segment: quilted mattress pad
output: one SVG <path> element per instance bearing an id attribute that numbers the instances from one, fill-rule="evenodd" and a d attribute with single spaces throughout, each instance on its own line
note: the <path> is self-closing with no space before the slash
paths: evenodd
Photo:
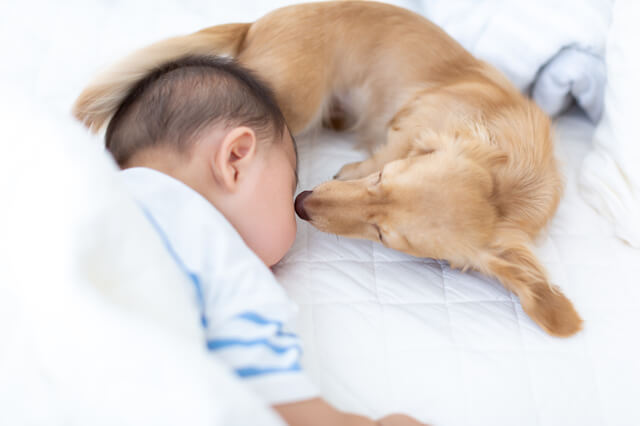
<path id="1" fill-rule="evenodd" d="M 305 343 L 305 366 L 328 400 L 343 409 L 376 417 L 391 412 L 405 412 L 434 425 L 640 425 L 640 253 L 617 240 L 608 225 L 581 200 L 574 181 L 583 157 L 590 148 L 593 126 L 582 116 L 573 111 L 556 121 L 556 150 L 566 177 L 566 194 L 549 229 L 539 238 L 536 251 L 554 281 L 572 301 L 585 321 L 583 331 L 568 340 L 547 336 L 523 311 L 517 298 L 494 280 L 478 273 L 461 273 L 439 260 L 415 258 L 386 248 L 381 244 L 324 234 L 301 220 L 295 246 L 275 270 L 277 277 L 300 307 L 298 329 Z M 366 153 L 357 149 L 348 135 L 327 132 L 309 136 L 299 142 L 300 189 L 308 189 L 329 178 L 345 163 L 365 158 Z"/>

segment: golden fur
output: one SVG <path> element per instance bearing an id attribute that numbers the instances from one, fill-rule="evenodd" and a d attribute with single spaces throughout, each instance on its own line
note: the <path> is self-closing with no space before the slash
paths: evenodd
<path id="1" fill-rule="evenodd" d="M 455 268 L 474 269 L 497 278 L 504 286 L 519 296 L 524 310 L 548 333 L 558 336 L 569 336 L 580 330 L 582 321 L 569 300 L 548 281 L 547 274 L 528 246 L 555 213 L 562 190 L 562 180 L 554 155 L 549 119 L 535 104 L 520 94 L 497 70 L 473 57 L 439 28 L 422 17 L 401 8 L 373 2 L 327 2 L 296 5 L 274 11 L 253 23 L 223 25 L 160 42 L 134 53 L 102 75 L 83 91 L 73 108 L 76 116 L 95 131 L 111 117 L 131 86 L 156 65 L 190 54 L 228 54 L 255 71 L 272 86 L 293 135 L 327 124 L 355 131 L 361 141 L 377 149 L 369 160 L 344 166 L 334 180 L 319 185 L 298 204 L 318 229 L 346 236 L 370 239 L 415 256 L 445 259 Z"/>

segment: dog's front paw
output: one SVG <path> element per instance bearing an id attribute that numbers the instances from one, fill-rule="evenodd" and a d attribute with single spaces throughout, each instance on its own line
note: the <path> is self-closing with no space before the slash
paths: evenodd
<path id="1" fill-rule="evenodd" d="M 349 163 L 343 166 L 337 174 L 332 178 L 340 180 L 347 180 L 358 179 L 367 175 L 363 170 L 363 162 L 352 162 L 354 163 Z"/>

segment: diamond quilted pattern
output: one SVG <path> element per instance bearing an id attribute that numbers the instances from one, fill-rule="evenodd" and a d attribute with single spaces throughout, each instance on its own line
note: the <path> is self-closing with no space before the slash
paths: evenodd
<path id="1" fill-rule="evenodd" d="M 524 314 L 517 298 L 492 279 L 475 272 L 465 273 L 450 269 L 445 261 L 420 259 L 390 250 L 379 244 L 323 234 L 302 221 L 294 248 L 275 269 L 278 279 L 300 306 L 299 331 L 306 343 L 305 365 L 329 401 L 344 409 L 375 416 L 397 411 L 409 413 L 424 421 L 444 425 L 639 425 L 640 417 L 636 404 L 640 379 L 640 254 L 613 237 L 610 227 L 581 201 L 574 180 L 583 157 L 589 149 L 593 128 L 585 118 L 573 112 L 557 120 L 556 146 L 567 180 L 566 193 L 553 222 L 534 248 L 553 279 L 573 301 L 585 320 L 585 330 L 569 340 L 549 337 Z M 342 164 L 365 157 L 347 136 L 329 132 L 302 138 L 299 146 L 301 189 L 307 189 L 331 177 Z"/>

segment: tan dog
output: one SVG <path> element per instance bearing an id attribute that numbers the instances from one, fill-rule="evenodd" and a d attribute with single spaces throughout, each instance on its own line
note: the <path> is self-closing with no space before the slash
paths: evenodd
<path id="1" fill-rule="evenodd" d="M 569 300 L 549 282 L 545 271 L 528 246 L 553 215 L 561 195 L 562 181 L 554 156 L 549 118 L 533 103 L 520 94 L 497 70 L 473 57 L 435 25 L 420 16 L 400 8 L 374 2 L 326 2 L 292 6 L 277 10 L 251 24 L 228 24 L 209 28 L 196 33 L 160 42 L 136 52 L 98 78 L 81 94 L 73 110 L 76 116 L 96 131 L 111 117 L 133 84 L 155 66 L 185 55 L 228 54 L 255 71 L 272 86 L 293 135 L 326 124 L 355 131 L 363 142 L 379 148 L 369 160 L 344 166 L 336 178 L 298 196 L 295 211 L 319 229 L 336 234 L 379 241 L 384 245 L 417 256 L 448 260 L 453 268 L 472 268 L 497 278 L 505 287 L 518 294 L 524 310 L 545 330 L 555 336 L 569 336 L 580 330 L 582 322 Z"/>

